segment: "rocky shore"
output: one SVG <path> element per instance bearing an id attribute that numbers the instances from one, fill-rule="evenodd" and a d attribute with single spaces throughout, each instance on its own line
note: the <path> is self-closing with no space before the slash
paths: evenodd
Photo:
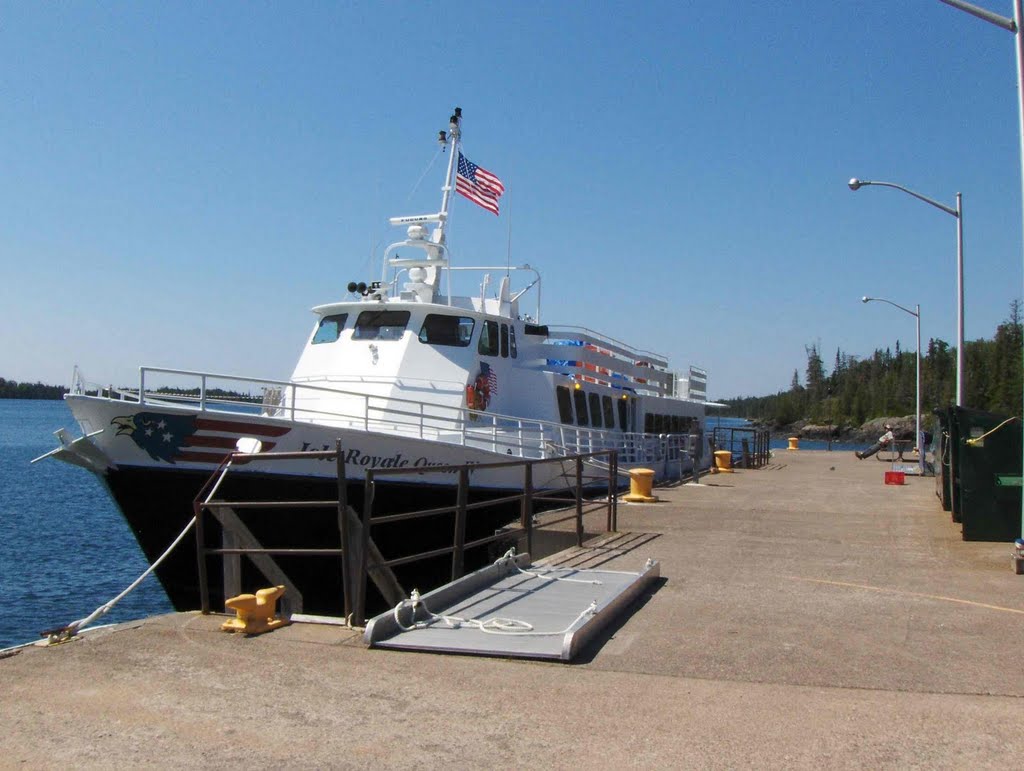
<path id="1" fill-rule="evenodd" d="M 885 433 L 884 424 L 891 424 L 896 439 L 913 439 L 915 428 L 914 415 L 883 417 L 870 420 L 859 426 L 853 426 L 842 424 L 830 425 L 818 425 L 803 420 L 791 424 L 766 426 L 774 434 L 818 440 L 827 440 L 830 435 L 833 440 L 852 442 L 872 442 Z M 929 429 L 925 423 L 921 429 L 928 435 Z"/>

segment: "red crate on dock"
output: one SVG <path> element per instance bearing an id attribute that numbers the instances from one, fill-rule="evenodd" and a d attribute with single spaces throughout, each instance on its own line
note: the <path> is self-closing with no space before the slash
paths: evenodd
<path id="1" fill-rule="evenodd" d="M 901 471 L 886 471 L 884 477 L 885 485 L 905 485 L 905 472 Z"/>

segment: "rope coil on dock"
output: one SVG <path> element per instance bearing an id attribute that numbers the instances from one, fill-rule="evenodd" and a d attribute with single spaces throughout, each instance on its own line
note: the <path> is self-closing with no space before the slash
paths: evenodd
<path id="1" fill-rule="evenodd" d="M 444 622 L 444 628 L 454 630 L 464 627 L 474 628 L 488 634 L 502 634 L 520 636 L 555 636 L 567 634 L 581 619 L 595 614 L 597 610 L 597 601 L 593 601 L 564 629 L 550 632 L 536 631 L 531 624 L 523 620 L 496 616 L 483 620 L 452 615 L 438 614 L 430 610 L 422 600 L 417 590 L 413 590 L 409 599 L 404 599 L 395 606 L 393 613 L 396 624 L 405 632 L 421 629 L 433 628 L 436 622 Z M 403 607 L 412 607 L 411 625 L 404 624 L 399 616 Z M 428 614 L 429 619 L 424 621 L 415 621 L 416 612 L 421 608 Z"/>

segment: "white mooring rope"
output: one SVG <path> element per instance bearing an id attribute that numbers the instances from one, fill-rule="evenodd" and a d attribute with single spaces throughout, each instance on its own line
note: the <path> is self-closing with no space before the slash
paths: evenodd
<path id="1" fill-rule="evenodd" d="M 421 599 L 417 590 L 413 590 L 409 599 L 404 599 L 394 607 L 393 616 L 398 626 L 404 631 L 431 628 L 435 622 L 444 622 L 446 629 L 458 629 L 464 626 L 477 629 L 482 632 L 490 634 L 502 634 L 520 636 L 554 636 L 567 634 L 581 619 L 595 614 L 597 610 L 597 601 L 592 601 L 565 629 L 549 632 L 535 631 L 532 625 L 522 620 L 495 616 L 488 619 L 482 620 L 451 615 L 437 614 L 431 611 Z M 412 623 L 408 626 L 401 621 L 400 611 L 407 606 L 412 608 Z M 429 620 L 416 622 L 415 614 L 420 607 L 429 615 Z"/>
<path id="2" fill-rule="evenodd" d="M 78 631 L 91 624 L 107 613 L 122 599 L 132 591 L 150 574 L 154 571 L 175 548 L 195 524 L 197 518 L 193 517 L 164 553 L 147 568 L 142 574 L 117 596 L 100 606 L 89 615 L 51 632 L 48 637 L 50 643 L 64 642 L 74 636 Z"/>
<path id="3" fill-rule="evenodd" d="M 515 566 L 519 573 L 542 580 L 553 581 L 561 581 L 579 583 L 591 585 L 602 585 L 602 581 L 589 579 L 578 579 L 574 578 L 553 576 L 547 574 L 555 571 L 570 572 L 574 572 L 578 568 L 550 568 L 544 573 L 524 570 L 516 564 Z M 494 565 L 500 565 L 512 561 L 516 555 L 515 547 L 511 547 L 502 557 L 495 561 Z"/>
<path id="4" fill-rule="evenodd" d="M 570 624 L 562 630 L 549 632 L 536 631 L 530 623 L 522 620 L 496 616 L 483 620 L 452 615 L 438 614 L 430 610 L 422 600 L 418 591 L 414 589 L 408 599 L 402 599 L 392 611 L 396 624 L 404 631 L 429 628 L 436 622 L 443 622 L 448 629 L 457 629 L 463 627 L 475 628 L 484 633 L 523 636 L 553 636 L 567 634 L 581 619 L 596 614 L 598 601 L 594 600 L 576 616 Z M 521 574 L 548 581 L 562 581 L 597 585 L 601 585 L 602 581 L 553 576 L 524 570 L 515 563 L 516 568 Z M 513 561 L 516 553 L 513 546 L 493 564 L 500 565 Z M 412 607 L 411 625 L 404 624 L 399 615 L 404 607 Z M 420 607 L 430 616 L 428 620 L 416 622 L 414 617 Z M 553 568 L 564 571 L 575 570 L 574 568 Z"/>

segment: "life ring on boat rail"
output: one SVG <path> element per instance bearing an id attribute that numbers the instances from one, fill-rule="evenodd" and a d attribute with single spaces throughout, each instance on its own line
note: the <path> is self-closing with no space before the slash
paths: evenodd
<path id="1" fill-rule="evenodd" d="M 468 409 L 476 409 L 477 395 L 474 385 L 471 384 L 466 386 L 466 401 Z"/>

